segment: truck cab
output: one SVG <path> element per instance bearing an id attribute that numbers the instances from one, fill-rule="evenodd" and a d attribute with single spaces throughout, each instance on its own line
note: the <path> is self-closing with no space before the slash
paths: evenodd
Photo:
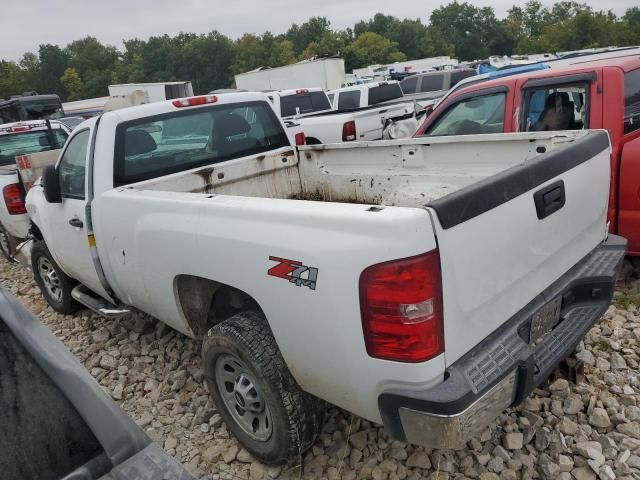
<path id="1" fill-rule="evenodd" d="M 304 116 L 319 113 L 332 112 L 332 107 L 326 93 L 320 88 L 302 88 L 300 89 L 295 89 L 266 92 L 269 98 L 273 103 L 275 111 L 284 119 L 291 118 L 297 116 Z"/>
<path id="2" fill-rule="evenodd" d="M 402 100 L 403 92 L 398 81 L 382 81 L 380 82 L 371 82 L 360 85 L 355 85 L 334 90 L 330 92 L 332 99 L 334 109 L 339 111 L 356 109 L 380 104 L 397 100 Z"/>
<path id="3" fill-rule="evenodd" d="M 635 256 L 640 255 L 640 199 L 638 195 L 640 167 L 640 57 L 636 55 L 621 55 L 616 57 L 593 60 L 583 59 L 572 64 L 547 62 L 550 68 L 472 84 L 450 94 L 439 104 L 416 132 L 415 137 L 563 130 L 604 129 L 610 133 L 612 146 L 612 174 L 608 216 L 611 231 L 628 238 L 628 253 Z"/>

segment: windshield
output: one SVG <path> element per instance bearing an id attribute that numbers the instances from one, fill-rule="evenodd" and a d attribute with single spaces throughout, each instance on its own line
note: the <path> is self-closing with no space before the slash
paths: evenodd
<path id="1" fill-rule="evenodd" d="M 123 123 L 118 126 L 116 139 L 115 184 L 119 186 L 236 158 L 258 154 L 290 145 L 288 138 L 277 117 L 266 102 L 253 101 L 178 111 L 156 117 L 152 122 L 148 118 Z"/>
<path id="2" fill-rule="evenodd" d="M 64 117 L 64 112 L 61 104 L 59 101 L 51 100 L 43 100 L 45 101 L 27 102 L 23 102 L 21 106 L 25 116 L 23 120 L 53 119 Z"/>
<path id="3" fill-rule="evenodd" d="M 374 105 L 382 102 L 399 98 L 403 96 L 403 92 L 401 88 L 399 83 L 383 83 L 378 86 L 370 88 L 369 91 L 369 105 Z"/>
<path id="4" fill-rule="evenodd" d="M 5 165 L 14 164 L 16 156 L 40 152 L 62 148 L 68 136 L 66 132 L 60 129 L 51 130 L 54 137 L 50 138 L 47 130 L 29 131 L 0 135 L 0 165 Z M 53 145 L 50 141 L 53 140 Z"/>
<path id="5" fill-rule="evenodd" d="M 296 115 L 296 108 L 300 108 L 300 114 L 307 114 L 331 109 L 329 101 L 325 93 L 323 92 L 310 92 L 291 95 L 281 97 L 281 117 L 286 117 Z"/>

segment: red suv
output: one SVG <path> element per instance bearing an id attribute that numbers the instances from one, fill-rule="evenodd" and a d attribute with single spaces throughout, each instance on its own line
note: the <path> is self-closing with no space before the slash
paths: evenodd
<path id="1" fill-rule="evenodd" d="M 612 172 L 609 205 L 610 231 L 628 239 L 628 254 L 640 256 L 640 55 L 633 54 L 619 57 L 594 60 L 578 59 L 573 63 L 472 84 L 450 93 L 433 111 L 417 131 L 416 136 L 460 135 L 552 130 L 604 129 L 609 132 L 612 144 L 611 167 Z"/>

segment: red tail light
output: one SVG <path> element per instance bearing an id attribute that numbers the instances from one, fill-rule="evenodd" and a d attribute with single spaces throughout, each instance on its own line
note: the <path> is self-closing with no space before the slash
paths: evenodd
<path id="1" fill-rule="evenodd" d="M 6 185 L 3 189 L 3 197 L 9 214 L 12 215 L 27 214 L 22 191 L 19 184 L 14 184 Z"/>
<path id="2" fill-rule="evenodd" d="M 295 144 L 298 145 L 305 145 L 305 142 L 306 140 L 304 132 L 299 132 L 295 134 Z"/>
<path id="3" fill-rule="evenodd" d="M 180 99 L 175 100 L 172 102 L 175 107 L 182 108 L 180 107 L 197 106 L 207 104 L 216 103 L 218 100 L 217 96 L 213 95 L 206 95 L 202 96 L 198 96 Z"/>
<path id="4" fill-rule="evenodd" d="M 342 142 L 352 141 L 356 141 L 356 128 L 355 121 L 349 121 L 343 124 L 342 135 Z"/>
<path id="5" fill-rule="evenodd" d="M 418 256 L 386 262 L 369 267 L 362 272 L 359 284 L 361 313 L 365 342 L 368 354 L 373 357 L 388 360 L 416 363 L 428 360 L 444 352 L 444 340 L 442 310 L 442 299 L 439 255 L 437 249 Z"/>
<path id="6" fill-rule="evenodd" d="M 297 89 L 296 92 L 296 94 L 304 94 L 309 93 L 309 90 L 307 89 Z"/>

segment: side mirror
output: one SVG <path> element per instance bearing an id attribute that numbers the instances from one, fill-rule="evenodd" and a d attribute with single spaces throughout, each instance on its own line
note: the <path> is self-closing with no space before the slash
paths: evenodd
<path id="1" fill-rule="evenodd" d="M 62 198 L 60 188 L 59 174 L 54 165 L 49 165 L 44 168 L 42 176 L 42 180 L 45 198 L 48 203 L 62 203 Z"/>

